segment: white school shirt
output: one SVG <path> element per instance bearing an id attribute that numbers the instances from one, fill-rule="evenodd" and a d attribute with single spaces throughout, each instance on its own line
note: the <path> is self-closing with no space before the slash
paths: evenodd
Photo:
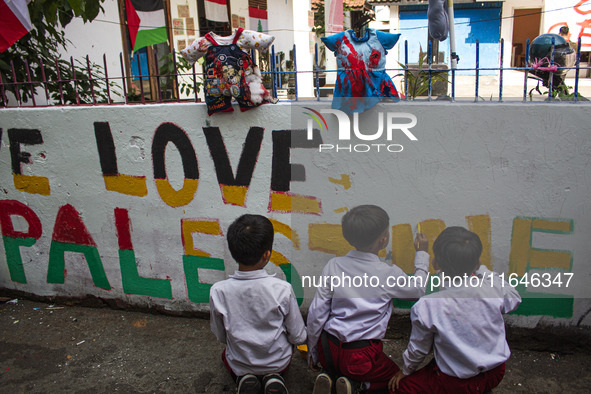
<path id="1" fill-rule="evenodd" d="M 425 294 L 428 276 L 429 257 L 428 253 L 420 251 L 415 254 L 415 277 L 407 276 L 398 266 L 385 264 L 374 254 L 352 250 L 345 256 L 331 259 L 323 269 L 321 277 L 317 279 L 318 289 L 308 311 L 308 341 L 309 355 L 316 364 L 317 360 L 317 343 L 323 329 L 343 342 L 373 339 L 382 339 L 385 335 L 387 327 L 392 311 L 392 298 L 417 299 Z M 336 278 L 340 278 L 345 285 L 331 288 L 331 282 L 336 285 Z M 359 279 L 367 278 L 360 288 L 355 286 Z M 379 278 L 379 284 L 375 287 L 376 281 L 370 282 L 371 277 Z M 396 281 L 402 286 L 390 285 Z M 347 281 L 347 278 L 351 278 L 351 287 Z M 325 279 L 327 283 L 318 283 Z"/>
<path id="2" fill-rule="evenodd" d="M 214 284 L 210 290 L 210 328 L 219 341 L 226 344 L 226 360 L 236 375 L 240 376 L 250 373 L 257 375 L 282 372 L 289 365 L 293 351 L 292 344 L 301 344 L 306 342 L 306 330 L 291 284 L 268 274 L 265 269 L 250 271 L 237 271 L 227 279 Z"/>
<path id="3" fill-rule="evenodd" d="M 415 371 L 432 348 L 437 366 L 445 374 L 463 379 L 469 378 L 490 370 L 507 361 L 511 353 L 505 337 L 505 326 L 502 314 L 514 311 L 521 302 L 521 298 L 516 290 L 495 273 L 491 282 L 491 272 L 483 265 L 474 273 L 482 282 L 482 286 L 477 286 L 475 282 L 456 287 L 449 287 L 421 298 L 411 309 L 412 332 L 407 349 L 403 355 L 404 365 L 402 369 L 404 374 L 408 375 Z"/>

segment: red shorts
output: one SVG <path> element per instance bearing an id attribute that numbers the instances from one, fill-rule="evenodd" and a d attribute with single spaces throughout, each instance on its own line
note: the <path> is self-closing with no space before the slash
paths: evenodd
<path id="1" fill-rule="evenodd" d="M 429 364 L 412 374 L 402 379 L 396 394 L 403 393 L 430 393 L 437 394 L 451 393 L 455 394 L 466 393 L 484 393 L 489 391 L 496 387 L 502 380 L 505 372 L 505 363 L 504 363 L 493 369 L 479 374 L 471 378 L 463 379 L 447 375 L 440 371 L 434 359 Z"/>
<path id="2" fill-rule="evenodd" d="M 330 340 L 328 342 L 334 365 L 338 370 L 340 376 L 344 376 L 356 381 L 363 382 L 367 382 L 370 384 L 369 391 L 380 390 L 387 388 L 388 381 L 398 372 L 399 368 L 383 351 L 383 346 L 381 340 L 373 340 L 369 346 L 353 349 L 346 349 Z M 318 357 L 320 362 L 324 369 L 328 369 L 321 341 L 321 338 L 318 342 Z"/>

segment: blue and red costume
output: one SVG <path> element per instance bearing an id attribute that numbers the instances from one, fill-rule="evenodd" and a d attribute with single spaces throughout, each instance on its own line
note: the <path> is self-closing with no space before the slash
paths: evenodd
<path id="1" fill-rule="evenodd" d="M 366 29 L 364 37 L 358 38 L 351 29 L 344 32 L 320 38 L 328 49 L 334 52 L 337 59 L 338 72 L 334 92 L 332 107 L 349 113 L 354 112 L 362 112 L 376 105 L 382 98 L 387 97 L 399 101 L 399 95 L 390 77 L 385 70 L 387 50 L 393 48 L 401 35 L 382 32 L 371 29 Z"/>

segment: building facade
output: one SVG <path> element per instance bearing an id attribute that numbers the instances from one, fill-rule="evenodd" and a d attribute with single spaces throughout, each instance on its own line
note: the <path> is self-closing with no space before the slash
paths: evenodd
<path id="1" fill-rule="evenodd" d="M 476 65 L 476 40 L 480 43 L 479 68 L 498 68 L 500 64 L 500 41 L 504 40 L 503 67 L 523 67 L 525 63 L 526 42 L 544 33 L 558 33 L 560 27 L 565 25 L 569 27 L 572 41 L 576 42 L 579 36 L 582 40 L 581 55 L 582 66 L 587 66 L 591 47 L 591 1 L 565 0 L 520 0 L 488 1 L 454 0 L 456 50 L 461 60 L 458 65 L 459 69 L 474 69 Z M 428 0 L 372 0 L 376 13 L 376 21 L 369 25 L 379 30 L 402 34 L 397 53 L 391 55 L 393 61 L 405 62 L 404 42 L 408 41 L 408 63 L 417 63 L 420 50 L 426 52 L 428 44 L 427 14 Z M 449 64 L 449 38 L 439 44 L 440 59 L 442 63 Z M 464 73 L 474 73 L 474 71 L 464 71 Z"/>

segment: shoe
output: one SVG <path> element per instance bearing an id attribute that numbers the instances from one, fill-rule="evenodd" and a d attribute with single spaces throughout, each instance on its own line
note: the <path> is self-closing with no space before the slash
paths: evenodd
<path id="1" fill-rule="evenodd" d="M 316 378 L 314 386 L 313 393 L 311 394 L 331 394 L 332 388 L 332 380 L 329 375 L 325 373 L 320 373 Z"/>
<path id="2" fill-rule="evenodd" d="M 238 382 L 237 393 L 240 394 L 258 394 L 261 389 L 261 384 L 256 376 L 252 374 L 247 374 L 242 377 Z"/>
<path id="3" fill-rule="evenodd" d="M 337 394 L 353 394 L 353 387 L 350 380 L 348 378 L 344 377 L 339 377 L 336 382 L 335 386 Z"/>
<path id="4" fill-rule="evenodd" d="M 288 394 L 288 391 L 285 385 L 283 378 L 278 374 L 272 373 L 274 374 L 269 374 L 264 376 L 263 380 L 264 390 L 264 394 Z"/>

